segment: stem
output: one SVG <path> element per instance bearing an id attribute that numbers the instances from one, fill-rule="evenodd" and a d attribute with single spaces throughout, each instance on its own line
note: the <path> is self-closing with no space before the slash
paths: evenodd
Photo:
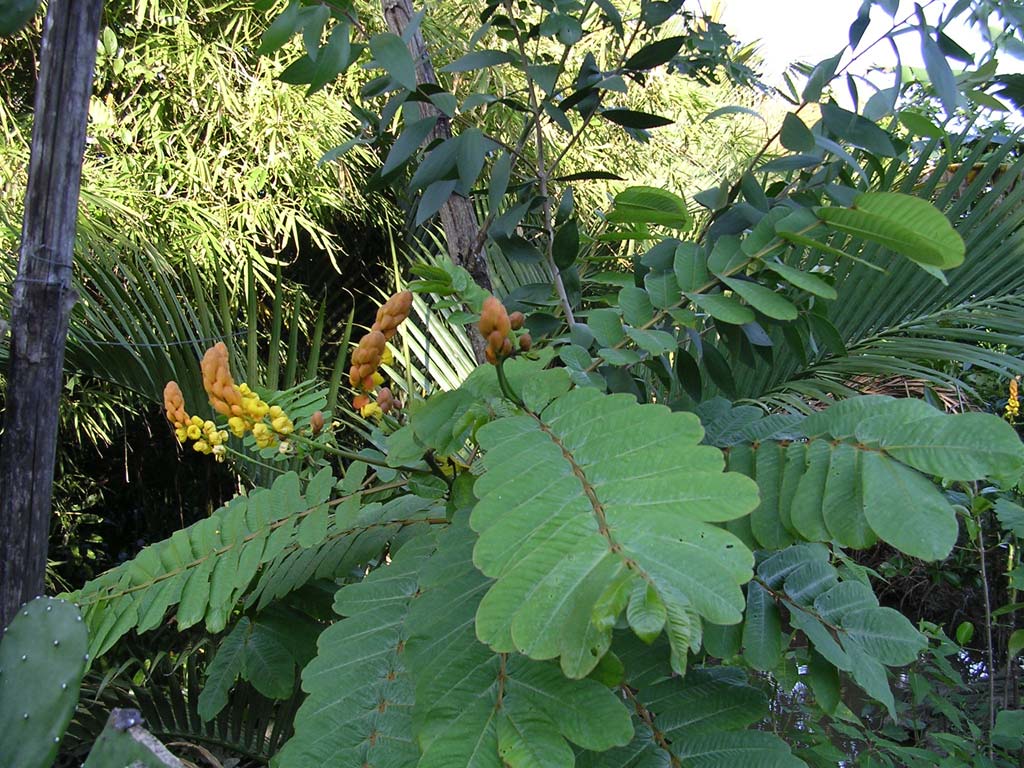
<path id="1" fill-rule="evenodd" d="M 537 89 L 526 65 L 528 59 L 522 37 L 517 26 L 513 25 L 520 55 L 526 75 L 531 109 L 535 116 L 534 123 L 537 157 L 537 174 L 539 185 L 539 192 L 543 200 L 543 209 L 544 227 L 547 237 L 547 243 L 544 254 L 546 263 L 550 271 L 568 325 L 571 330 L 576 324 L 574 315 L 560 271 L 553 257 L 553 250 L 554 229 L 552 217 L 550 196 L 548 186 L 548 174 L 545 161 L 545 146 L 542 122 L 539 118 L 541 111 L 540 103 L 537 97 Z M 510 18 L 514 15 L 511 0 L 505 0 L 505 6 Z"/>
<path id="2" fill-rule="evenodd" d="M 991 607 L 984 541 L 984 530 L 982 518 L 980 514 L 977 518 L 978 530 L 977 539 L 984 599 L 986 640 L 989 697 L 988 716 L 988 754 L 990 761 L 993 756 L 992 732 L 995 722 L 995 670 L 992 627 Z"/>
<path id="3" fill-rule="evenodd" d="M 503 368 L 504 362 L 504 358 L 500 359 L 495 367 L 496 369 L 499 386 L 505 397 L 520 407 L 525 407 L 521 400 L 512 389 Z"/>
<path id="4" fill-rule="evenodd" d="M 403 466 L 393 467 L 384 460 L 366 456 L 362 454 L 315 441 L 297 433 L 291 433 L 286 439 L 299 442 L 311 448 L 320 450 L 342 458 L 365 463 L 371 465 L 406 472 L 421 472 L 424 470 Z"/>

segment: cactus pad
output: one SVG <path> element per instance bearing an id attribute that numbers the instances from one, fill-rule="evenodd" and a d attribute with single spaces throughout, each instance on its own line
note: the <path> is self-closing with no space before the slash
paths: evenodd
<path id="1" fill-rule="evenodd" d="M 80 683 L 86 667 L 87 631 L 77 607 L 65 601 L 41 596 L 21 608 L 0 639 L 0 738 L 0 752 L 5 764 L 22 768 L 49 768 L 55 759 L 60 741 L 73 715 L 78 700 Z"/>

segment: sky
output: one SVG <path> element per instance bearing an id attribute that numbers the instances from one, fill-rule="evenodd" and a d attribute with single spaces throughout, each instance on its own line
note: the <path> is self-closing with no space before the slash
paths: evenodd
<path id="1" fill-rule="evenodd" d="M 815 63 L 836 53 L 847 43 L 849 26 L 856 16 L 862 0 L 722 0 L 723 20 L 728 31 L 744 43 L 761 40 L 760 50 L 764 63 L 764 74 L 769 83 L 778 84 L 785 67 L 794 60 L 802 60 Z M 904 65 L 923 67 L 919 35 L 909 34 L 897 39 Z M 885 42 L 866 55 L 854 71 L 861 74 L 871 66 L 893 66 L 895 58 L 890 46 Z M 879 6 L 871 11 L 871 24 L 864 35 L 862 45 L 877 38 L 891 26 L 891 19 Z M 982 41 L 977 31 L 962 25 L 950 29 L 951 36 L 966 49 L 974 51 L 982 49 Z M 1024 62 L 1005 56 L 1001 60 L 1000 71 L 1024 71 Z M 913 13 L 913 2 L 902 0 L 897 19 Z M 937 18 L 939 8 L 933 8 L 927 14 L 930 20 Z M 705 7 L 711 4 L 704 0 Z"/>

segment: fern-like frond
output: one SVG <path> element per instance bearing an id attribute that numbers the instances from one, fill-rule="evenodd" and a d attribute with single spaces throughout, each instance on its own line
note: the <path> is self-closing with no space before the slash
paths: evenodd
<path id="1" fill-rule="evenodd" d="M 695 613 L 719 624 L 735 623 L 740 620 L 743 603 L 740 586 L 750 578 L 752 553 L 736 538 L 716 524 L 745 516 L 757 503 L 755 486 L 735 473 L 724 473 L 721 452 L 698 444 L 704 434 L 696 417 L 657 405 L 639 405 L 631 395 L 605 396 L 595 389 L 582 387 L 546 403 L 541 401 L 525 414 L 492 422 L 478 432 L 486 471 L 475 487 L 479 501 L 470 520 L 481 536 L 473 556 L 478 568 L 496 580 L 483 600 L 476 619 L 479 637 L 500 652 L 519 651 L 539 660 L 561 656 L 563 670 L 573 678 L 588 674 L 611 641 L 611 625 L 595 626 L 593 620 L 598 602 L 629 583 L 634 574 L 653 587 L 668 610 L 682 616 Z"/>
<path id="2" fill-rule="evenodd" d="M 160 625 L 168 609 L 177 606 L 176 623 L 182 630 L 203 620 L 209 632 L 223 631 L 233 606 L 250 591 L 258 574 L 275 574 L 260 582 L 255 595 L 282 596 L 315 578 L 334 577 L 339 571 L 373 555 L 395 532 L 429 518 L 430 503 L 362 504 L 360 493 L 328 502 L 335 480 L 325 468 L 302 491 L 296 473 L 281 475 L 269 489 L 257 489 L 248 496 L 239 496 L 208 518 L 177 532 L 169 539 L 147 547 L 136 558 L 101 575 L 71 596 L 81 605 L 90 630 L 91 656 L 103 654 L 124 634 L 133 629 L 141 633 Z M 306 553 L 298 569 L 291 554 Z M 412 518 L 392 516 L 411 512 Z"/>

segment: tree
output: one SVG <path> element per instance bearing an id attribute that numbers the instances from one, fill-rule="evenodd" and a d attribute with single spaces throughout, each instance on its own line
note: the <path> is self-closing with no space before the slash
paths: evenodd
<path id="1" fill-rule="evenodd" d="M 41 56 L 30 169 L 18 271 L 12 292 L 10 361 L 7 408 L 0 475 L 0 555 L 3 563 L 0 581 L 0 623 L 6 625 L 23 602 L 42 592 L 50 525 L 53 471 L 57 437 L 57 411 L 62 389 L 64 350 L 69 315 L 75 300 L 70 281 L 82 159 L 101 6 L 100 0 L 57 0 L 49 6 Z"/>

